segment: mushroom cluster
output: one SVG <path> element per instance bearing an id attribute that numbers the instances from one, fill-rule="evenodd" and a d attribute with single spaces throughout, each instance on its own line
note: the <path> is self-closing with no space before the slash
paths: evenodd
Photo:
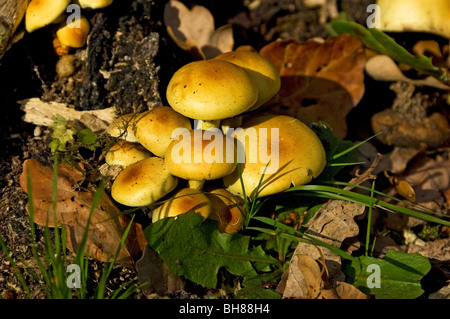
<path id="1" fill-rule="evenodd" d="M 170 106 L 162 106 L 137 114 L 125 114 L 113 121 L 106 132 L 120 141 L 106 153 L 106 162 L 111 165 L 119 165 L 122 169 L 113 182 L 111 192 L 113 199 L 126 206 L 134 207 L 156 205 L 152 213 L 152 222 L 193 211 L 205 218 L 218 220 L 218 231 L 232 233 L 241 229 L 245 219 L 244 194 L 255 196 L 265 196 L 286 190 L 291 186 L 308 183 L 323 171 L 325 164 L 325 151 L 318 137 L 307 125 L 292 117 L 277 115 L 251 115 L 276 94 L 280 87 L 280 76 L 272 62 L 255 51 L 244 47 L 218 55 L 212 59 L 190 62 L 175 72 L 167 86 L 167 99 Z"/>
<path id="2" fill-rule="evenodd" d="M 80 0 L 74 1 L 73 7 L 70 7 L 72 0 L 31 0 L 27 7 L 25 18 L 25 29 L 30 33 L 49 25 L 53 24 L 58 25 L 55 37 L 53 43 L 56 53 L 61 56 L 69 53 L 72 48 L 80 48 L 85 45 L 90 29 L 90 24 L 86 17 L 81 14 L 81 10 L 90 10 L 103 8 L 112 4 L 113 0 Z M 66 15 L 67 12 L 75 12 L 70 15 Z"/>

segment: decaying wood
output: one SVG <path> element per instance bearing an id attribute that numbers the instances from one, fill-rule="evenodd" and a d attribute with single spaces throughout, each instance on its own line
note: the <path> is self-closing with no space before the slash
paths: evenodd
<path id="1" fill-rule="evenodd" d="M 15 41 L 16 37 L 16 31 L 25 14 L 26 10 L 29 0 L 2 0 L 0 3 L 0 59 Z"/>
<path id="2" fill-rule="evenodd" d="M 100 110 L 84 111 L 79 111 L 74 109 L 63 103 L 51 102 L 45 102 L 38 98 L 31 98 L 19 102 L 21 105 L 21 110 L 25 112 L 25 114 L 22 119 L 26 122 L 41 126 L 46 126 L 50 127 L 54 122 L 53 117 L 58 114 L 68 121 L 78 121 L 84 124 L 88 128 L 95 132 L 97 132 L 105 130 L 111 121 L 115 119 L 117 116 L 116 108 L 112 107 Z"/>

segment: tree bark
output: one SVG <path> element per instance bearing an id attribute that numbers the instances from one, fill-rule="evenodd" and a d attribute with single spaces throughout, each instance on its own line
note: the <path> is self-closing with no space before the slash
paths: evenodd
<path id="1" fill-rule="evenodd" d="M 2 0 L 0 4 L 0 59 L 3 55 L 10 47 L 15 41 L 15 34 L 25 14 L 26 10 L 29 0 Z"/>

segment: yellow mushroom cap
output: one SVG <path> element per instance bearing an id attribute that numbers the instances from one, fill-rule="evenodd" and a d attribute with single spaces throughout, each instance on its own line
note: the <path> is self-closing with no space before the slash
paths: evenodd
<path id="1" fill-rule="evenodd" d="M 238 115 L 248 110 L 256 101 L 258 97 L 258 90 L 255 83 L 251 79 L 247 72 L 238 66 L 229 62 L 216 59 L 195 61 L 185 65 L 175 72 L 168 84 L 167 91 L 167 98 L 168 102 L 173 109 L 178 112 L 189 118 L 200 120 L 220 120 Z"/>
<path id="2" fill-rule="evenodd" d="M 242 228 L 245 220 L 244 214 L 246 214 L 244 202 L 242 198 L 234 195 L 228 191 L 222 188 L 218 188 L 208 192 L 207 195 L 211 202 L 212 206 L 212 212 L 209 218 L 218 221 L 218 230 L 223 233 L 234 233 Z"/>
<path id="3" fill-rule="evenodd" d="M 90 26 L 88 21 L 83 15 L 79 19 L 75 20 L 70 23 L 65 25 L 57 30 L 56 35 L 58 39 L 63 45 L 74 48 L 79 48 L 84 46 L 88 35 L 90 30 Z"/>
<path id="4" fill-rule="evenodd" d="M 235 144 L 233 138 L 223 135 L 220 130 L 214 130 L 215 134 L 208 140 L 209 131 L 197 130 L 186 130 L 183 134 L 179 135 L 177 139 L 172 141 L 166 150 L 165 161 L 167 169 L 174 175 L 184 179 L 197 181 L 218 179 L 232 173 L 236 166 L 236 155 Z M 227 151 L 233 152 L 227 156 Z"/>
<path id="5" fill-rule="evenodd" d="M 200 215 L 205 219 L 209 217 L 212 210 L 211 203 L 208 197 L 202 192 L 194 189 L 188 188 L 183 188 L 175 192 L 175 193 L 171 198 L 162 205 L 157 208 L 153 211 L 152 220 L 153 223 L 163 218 L 169 217 L 173 217 L 193 211 Z"/>
<path id="6" fill-rule="evenodd" d="M 152 155 L 149 151 L 140 144 L 128 142 L 123 140 L 121 140 L 111 147 L 105 156 L 105 160 L 108 165 L 118 165 L 124 167 L 126 167 L 134 163 L 149 157 Z"/>
<path id="7" fill-rule="evenodd" d="M 433 33 L 442 36 L 446 38 L 450 38 L 450 1 L 446 0 L 435 0 L 431 1 L 425 0 L 378 0 L 377 3 L 379 7 L 380 11 L 379 17 L 380 21 L 380 28 L 387 32 L 405 32 L 409 31 Z"/>
<path id="8" fill-rule="evenodd" d="M 31 0 L 27 8 L 25 16 L 25 27 L 28 32 L 32 32 L 36 30 L 52 23 L 59 18 L 61 14 L 65 11 L 67 7 L 70 3 L 70 0 Z"/>
<path id="9" fill-rule="evenodd" d="M 176 134 L 177 129 L 182 128 L 191 129 L 191 124 L 189 119 L 173 110 L 171 107 L 161 106 L 147 112 L 136 120 L 134 126 L 134 133 L 137 140 L 146 148 L 158 157 L 164 157 L 167 147 L 171 143 L 173 135 Z"/>
<path id="10" fill-rule="evenodd" d="M 146 206 L 151 204 L 163 197 L 175 188 L 178 182 L 177 178 L 171 175 L 164 165 L 164 160 L 158 157 L 150 157 L 130 165 L 122 170 L 113 182 L 111 190 L 111 195 L 115 201 L 124 205 L 133 207 Z"/>
<path id="11" fill-rule="evenodd" d="M 279 71 L 269 59 L 251 50 L 242 48 L 238 50 L 222 53 L 214 58 L 217 59 L 227 61 L 242 67 L 246 71 L 247 71 L 250 77 L 255 83 L 258 88 L 258 101 L 252 106 L 250 110 L 253 110 L 258 108 L 271 99 L 280 90 L 281 82 Z"/>
<path id="12" fill-rule="evenodd" d="M 319 138 L 306 124 L 293 117 L 281 115 L 261 115 L 244 123 L 241 131 L 236 130 L 232 135 L 238 140 L 238 148 L 245 153 L 245 163 L 240 164 L 246 196 L 254 196 L 263 173 L 265 173 L 257 196 L 266 196 L 283 191 L 294 185 L 302 185 L 308 183 L 322 172 L 326 163 L 326 156 L 324 148 Z M 224 177 L 224 183 L 226 188 L 233 193 L 242 195 L 243 191 L 237 168 L 232 174 Z"/>
<path id="13" fill-rule="evenodd" d="M 139 142 L 135 136 L 133 126 L 135 121 L 142 116 L 144 116 L 146 112 L 142 112 L 144 113 L 138 114 L 130 113 L 120 116 L 111 122 L 105 132 L 113 137 L 118 137 L 123 139 L 129 142 Z"/>
<path id="14" fill-rule="evenodd" d="M 77 0 L 77 1 L 81 8 L 86 9 L 96 9 L 103 8 L 112 4 L 113 0 Z"/>

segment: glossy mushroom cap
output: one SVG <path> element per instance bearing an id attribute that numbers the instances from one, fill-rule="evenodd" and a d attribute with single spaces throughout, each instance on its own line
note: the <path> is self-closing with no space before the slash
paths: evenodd
<path id="1" fill-rule="evenodd" d="M 302 185 L 308 183 L 322 172 L 326 163 L 326 156 L 324 148 L 319 138 L 307 125 L 295 118 L 281 115 L 262 115 L 245 122 L 241 131 L 237 130 L 232 134 L 238 141 L 238 152 L 245 153 L 245 163 L 241 165 L 243 182 L 247 196 L 254 196 L 262 175 L 265 173 L 257 196 L 266 196 L 283 191 L 294 185 Z M 234 193 L 242 196 L 243 191 L 237 168 L 232 174 L 224 177 L 224 183 L 227 189 Z"/>
<path id="2" fill-rule="evenodd" d="M 195 61 L 185 65 L 175 72 L 168 84 L 167 91 L 167 98 L 168 102 L 173 109 L 178 112 L 189 118 L 200 120 L 220 120 L 238 115 L 248 110 L 257 101 L 258 95 L 258 89 L 246 71 L 234 64 L 224 61 L 216 59 Z"/>
<path id="3" fill-rule="evenodd" d="M 64 25 L 64 26 L 57 30 L 56 35 L 61 44 L 70 47 L 75 48 L 79 48 L 84 46 L 88 35 L 90 30 L 90 26 L 88 20 L 82 15 L 79 19 L 74 21 L 69 24 Z"/>
<path id="4" fill-rule="evenodd" d="M 128 142 L 123 140 L 119 140 L 115 145 L 113 145 L 105 155 L 105 160 L 108 165 L 118 165 L 124 168 L 134 163 L 144 159 L 150 157 L 152 154 L 140 144 Z"/>
<path id="5" fill-rule="evenodd" d="M 146 148 L 158 157 L 164 157 L 167 148 L 172 141 L 172 138 L 176 136 L 177 129 L 182 128 L 191 129 L 191 124 L 189 119 L 173 110 L 171 107 L 161 106 L 147 112 L 136 120 L 134 126 L 134 133 L 137 140 Z"/>
<path id="6" fill-rule="evenodd" d="M 426 32 L 439 35 L 450 39 L 450 1 L 446 0 L 435 0 L 431 1 L 423 0 L 377 0 L 380 11 L 380 27 L 383 31 L 390 32 L 406 32 L 410 31 L 421 32 Z"/>
<path id="7" fill-rule="evenodd" d="M 112 184 L 111 195 L 115 201 L 126 206 L 137 207 L 150 205 L 164 196 L 174 189 L 177 185 L 178 179 L 170 174 L 164 164 L 164 160 L 158 157 L 150 157 L 130 165 L 120 172 Z"/>
<path id="8" fill-rule="evenodd" d="M 25 27 L 28 32 L 31 32 L 55 22 L 65 11 L 67 7 L 70 3 L 70 0 L 31 0 L 27 8 L 25 16 Z"/>
<path id="9" fill-rule="evenodd" d="M 167 169 L 174 175 L 187 180 L 194 180 L 198 181 L 219 179 L 233 172 L 236 166 L 235 147 L 235 143 L 233 139 L 222 134 L 220 130 L 216 130 L 209 140 L 209 131 L 197 130 L 186 130 L 185 133 L 180 135 L 178 139 L 171 142 L 166 151 L 165 160 Z M 227 154 L 228 150 L 231 153 Z"/>
<path id="10" fill-rule="evenodd" d="M 246 214 L 244 202 L 242 198 L 234 195 L 223 188 L 220 188 L 209 191 L 207 195 L 211 202 L 212 206 L 212 212 L 209 218 L 218 221 L 218 230 L 223 233 L 234 233 L 242 229 L 246 217 L 242 214 Z"/>
<path id="11" fill-rule="evenodd" d="M 258 89 L 258 99 L 254 105 L 249 110 L 253 110 L 258 108 L 271 99 L 280 90 L 281 82 L 279 71 L 269 59 L 256 52 L 245 49 L 238 50 L 223 53 L 215 57 L 217 59 L 227 61 L 237 65 L 244 69 L 249 75 L 256 85 Z"/>
<path id="12" fill-rule="evenodd" d="M 86 9 L 96 9 L 103 8 L 112 4 L 113 0 L 77 0 L 77 1 L 81 8 Z"/>
<path id="13" fill-rule="evenodd" d="M 211 203 L 209 199 L 205 194 L 200 191 L 194 189 L 186 188 L 182 188 L 174 193 L 174 195 L 167 201 L 162 205 L 157 208 L 153 211 L 152 220 L 153 223 L 163 218 L 170 217 L 174 217 L 186 213 L 193 211 L 200 215 L 205 219 L 210 215 L 212 210 Z"/>

